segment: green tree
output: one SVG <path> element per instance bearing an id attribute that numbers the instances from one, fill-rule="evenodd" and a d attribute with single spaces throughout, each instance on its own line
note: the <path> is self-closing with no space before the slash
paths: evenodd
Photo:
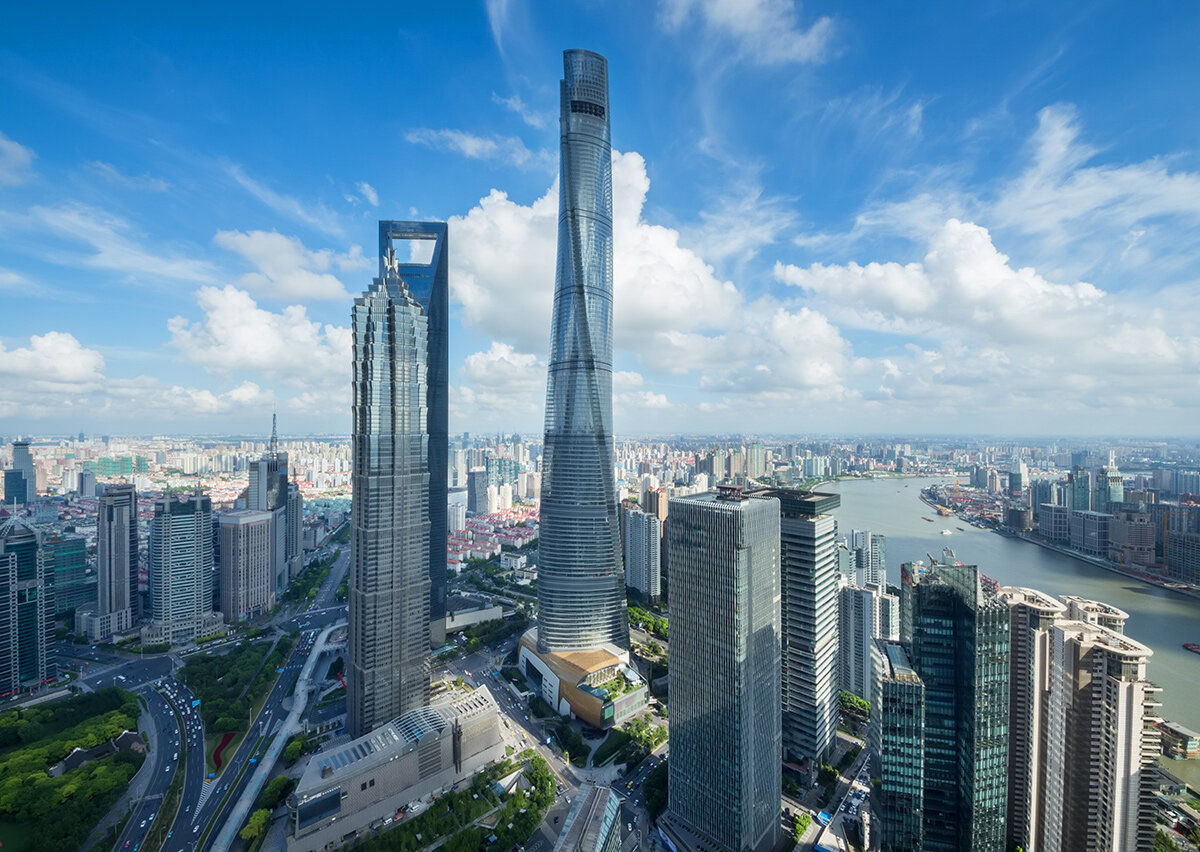
<path id="1" fill-rule="evenodd" d="M 240 835 L 244 840 L 253 841 L 264 835 L 268 825 L 270 817 L 270 811 L 264 808 L 254 811 L 250 816 L 246 824 L 241 830 Z"/>
<path id="2" fill-rule="evenodd" d="M 303 751 L 303 743 L 299 740 L 294 740 L 285 747 L 283 754 L 284 759 L 290 764 L 294 763 L 301 755 Z"/>

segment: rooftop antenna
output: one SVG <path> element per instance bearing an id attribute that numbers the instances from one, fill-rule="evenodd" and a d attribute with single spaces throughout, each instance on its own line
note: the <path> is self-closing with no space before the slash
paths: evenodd
<path id="1" fill-rule="evenodd" d="M 278 443 L 276 421 L 277 414 L 273 409 L 272 422 L 272 432 L 270 442 L 270 454 L 272 458 L 277 457 L 278 451 Z"/>

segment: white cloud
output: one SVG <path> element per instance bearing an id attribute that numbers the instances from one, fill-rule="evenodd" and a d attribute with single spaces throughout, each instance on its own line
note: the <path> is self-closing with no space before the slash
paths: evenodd
<path id="1" fill-rule="evenodd" d="M 240 166 L 235 164 L 227 164 L 225 170 L 228 176 L 255 198 L 277 213 L 302 223 L 317 230 L 336 236 L 343 235 L 343 229 L 335 213 L 319 202 L 303 202 L 293 197 L 274 191 L 263 183 L 248 176 Z"/>
<path id="2" fill-rule="evenodd" d="M 32 163 L 35 155 L 32 149 L 24 146 L 0 132 L 0 186 L 21 184 L 33 175 Z"/>
<path id="3" fill-rule="evenodd" d="M 24 391 L 81 393 L 96 389 L 103 383 L 104 358 L 96 351 L 83 347 L 77 339 L 69 333 L 51 331 L 41 335 L 32 335 L 27 346 L 7 349 L 0 342 L 0 375 L 6 378 L 0 385 L 9 391 Z"/>
<path id="4" fill-rule="evenodd" d="M 471 159 L 500 162 L 523 169 L 533 169 L 552 170 L 557 164 L 557 157 L 548 150 L 531 151 L 519 137 L 492 135 L 485 136 L 454 129 L 439 129 L 417 128 L 406 132 L 405 137 L 408 142 L 425 146 L 435 150 L 456 153 Z"/>
<path id="5" fill-rule="evenodd" d="M 356 184 L 358 190 L 372 207 L 379 207 L 379 197 L 377 191 L 368 183 L 364 181 Z"/>
<path id="6" fill-rule="evenodd" d="M 558 193 L 556 184 L 530 205 L 517 204 L 496 189 L 464 216 L 449 219 L 453 246 L 450 276 L 452 297 L 463 306 L 463 322 L 489 336 L 512 342 L 524 351 L 547 351 L 557 242 Z M 656 353 L 658 335 L 671 328 L 686 332 L 725 327 L 736 320 L 742 297 L 731 283 L 718 279 L 709 265 L 694 252 L 681 246 L 678 231 L 644 222 L 642 215 L 649 187 L 644 160 L 637 153 L 613 153 L 614 236 L 614 322 L 616 346 L 648 359 Z"/>
<path id="7" fill-rule="evenodd" d="M 542 415 L 546 383 L 546 364 L 534 355 L 517 351 L 510 345 L 494 341 L 488 350 L 472 353 L 465 358 L 461 368 L 464 382 L 453 388 L 451 416 L 456 422 L 467 424 L 486 423 L 490 424 L 531 423 Z"/>
<path id="8" fill-rule="evenodd" d="M 519 116 L 523 122 L 532 127 L 542 130 L 550 124 L 550 117 L 546 114 L 534 111 L 516 94 L 506 98 L 492 92 L 492 102 L 506 108 Z"/>
<path id="9" fill-rule="evenodd" d="M 213 242 L 220 247 L 240 255 L 255 266 L 258 271 L 240 276 L 237 286 L 279 299 L 348 299 L 349 294 L 341 281 L 329 271 L 334 268 L 350 272 L 359 272 L 371 269 L 371 263 L 363 256 L 361 246 L 354 245 L 348 254 L 339 254 L 329 250 L 309 251 L 298 238 L 285 236 L 276 232 L 252 231 L 245 233 L 238 231 L 218 231 Z"/>
<path id="10" fill-rule="evenodd" d="M 89 165 L 92 170 L 109 181 L 124 187 L 137 190 L 156 192 L 165 192 L 170 188 L 170 184 L 165 180 L 145 174 L 138 176 L 132 176 L 124 174 L 111 164 L 100 161 L 95 161 Z"/>
<path id="11" fill-rule="evenodd" d="M 923 263 L 879 263 L 835 265 L 812 264 L 808 269 L 776 263 L 775 278 L 820 297 L 847 321 L 869 328 L 887 328 L 901 332 L 938 329 L 970 329 L 971 333 L 1006 342 L 1031 339 L 1066 341 L 1093 331 L 1095 322 L 1107 316 L 1102 291 L 1084 281 L 1068 285 L 1052 283 L 1031 268 L 1012 268 L 1007 257 L 996 249 L 987 230 L 975 224 L 951 219 L 932 237 Z"/>
<path id="12" fill-rule="evenodd" d="M 163 278 L 195 282 L 210 282 L 216 280 L 215 270 L 209 263 L 195 259 L 185 253 L 158 252 L 144 246 L 130 223 L 104 210 L 77 203 L 68 203 L 55 207 L 34 206 L 26 217 L 17 220 L 18 226 L 47 232 L 62 238 L 57 243 L 73 247 L 89 246 L 94 253 L 82 256 L 71 250 L 49 252 L 44 259 L 67 266 L 83 265 L 118 272 L 139 283 L 157 285 Z"/>
<path id="13" fill-rule="evenodd" d="M 260 308 L 248 293 L 231 286 L 220 287 L 201 287 L 195 294 L 204 318 L 194 321 L 178 315 L 169 320 L 170 343 L 180 354 L 183 361 L 201 366 L 218 375 L 255 374 L 290 387 L 311 390 L 335 390 L 348 388 L 351 368 L 351 336 L 349 328 L 319 323 L 309 319 L 305 307 L 298 305 L 287 306 L 277 313 Z"/>
<path id="14" fill-rule="evenodd" d="M 255 410 L 264 411 L 273 407 L 276 401 L 274 393 L 246 380 L 224 392 L 179 385 L 166 385 L 154 377 L 141 376 L 131 379 L 115 379 L 109 380 L 101 412 L 111 413 L 134 406 L 138 412 L 154 412 L 155 416 L 174 420 L 217 415 L 225 415 Z"/>
<path id="15" fill-rule="evenodd" d="M 763 65 L 819 62 L 828 55 L 834 29 L 833 21 L 828 17 L 820 17 L 807 28 L 801 26 L 797 2 L 793 0 L 661 0 L 661 20 L 669 32 L 677 32 L 692 19 L 697 19 L 715 38 L 732 41 L 744 59 Z"/>

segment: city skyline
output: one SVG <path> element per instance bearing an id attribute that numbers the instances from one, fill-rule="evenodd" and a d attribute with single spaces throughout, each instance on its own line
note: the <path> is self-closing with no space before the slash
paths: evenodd
<path id="1" fill-rule="evenodd" d="M 1176 82 L 1196 77 L 1186 21 L 1144 18 L 1134 10 L 913 10 L 901 21 L 874 20 L 864 7 L 747 1 L 728 17 L 714 3 L 674 2 L 609 16 L 580 5 L 540 17 L 524 2 L 492 2 L 452 13 L 288 18 L 251 10 L 233 38 L 247 49 L 226 51 L 207 30 L 127 17 L 46 19 L 39 8 L 6 10 L 9 31 L 22 36 L 1 58 L 7 113 L 0 127 L 0 288 L 9 321 L 0 332 L 0 428 L 15 432 L 251 430 L 275 404 L 299 432 L 348 433 L 347 304 L 366 269 L 377 216 L 447 219 L 454 243 L 450 284 L 450 430 L 537 429 L 547 357 L 555 212 L 552 68 L 562 47 L 592 47 L 614 62 L 614 98 L 627 105 L 614 128 L 615 429 L 619 433 L 737 430 L 748 415 L 763 432 L 837 432 L 879 422 L 881 431 L 1192 434 L 1200 353 L 1192 300 L 1200 190 L 1194 115 L 1172 108 Z M 379 106 L 380 63 L 427 81 L 413 96 Z M 319 63 L 303 45 L 315 37 L 332 46 Z"/>

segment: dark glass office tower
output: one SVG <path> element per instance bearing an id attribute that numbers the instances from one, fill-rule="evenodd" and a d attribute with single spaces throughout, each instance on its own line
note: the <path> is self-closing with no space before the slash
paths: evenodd
<path id="1" fill-rule="evenodd" d="M 1006 835 L 1010 681 L 1010 617 L 1008 604 L 997 595 L 997 587 L 973 566 L 935 562 L 922 573 L 914 563 L 902 564 L 902 601 L 906 621 L 904 646 L 912 666 L 924 686 L 925 715 L 924 726 L 923 852 L 1006 852 Z"/>
<path id="2" fill-rule="evenodd" d="M 723 488 L 717 492 L 671 499 L 669 524 L 671 725 L 668 830 L 686 847 L 741 852 L 773 849 L 779 834 L 782 745 L 780 568 L 781 504 L 774 496 L 752 496 L 737 488 Z"/>
<path id="3" fill-rule="evenodd" d="M 426 356 L 426 430 L 428 437 L 428 464 L 429 558 L 430 598 L 429 607 L 431 642 L 436 648 L 444 644 L 448 492 L 448 257 L 447 224 L 442 222 L 379 221 L 379 245 L 381 262 L 390 252 L 403 254 L 410 246 L 397 247 L 396 242 L 415 243 L 418 250 L 405 257 L 395 257 L 396 273 L 404 282 L 410 294 L 424 310 L 427 327 Z"/>
<path id="4" fill-rule="evenodd" d="M 57 654 L 55 640 L 55 578 L 51 557 L 45 550 L 42 534 L 21 517 L 11 517 L 0 528 L 0 697 L 5 697 L 18 691 L 39 689 L 57 678 Z"/>
<path id="5" fill-rule="evenodd" d="M 606 643 L 628 649 L 628 630 L 613 463 L 612 400 L 612 219 L 610 130 L 606 59 L 590 51 L 574 50 L 564 52 L 564 78 L 560 83 L 561 161 L 557 266 L 548 373 L 540 527 L 538 651 L 559 652 L 594 648 Z"/>
<path id="6" fill-rule="evenodd" d="M 354 739 L 429 701 L 429 679 L 425 664 L 430 638 L 430 459 L 428 431 L 428 319 L 425 309 L 411 291 L 389 242 L 382 256 L 380 275 L 353 307 L 352 552 L 349 580 L 349 635 L 348 732 Z M 444 454 L 440 472 L 445 474 Z"/>

